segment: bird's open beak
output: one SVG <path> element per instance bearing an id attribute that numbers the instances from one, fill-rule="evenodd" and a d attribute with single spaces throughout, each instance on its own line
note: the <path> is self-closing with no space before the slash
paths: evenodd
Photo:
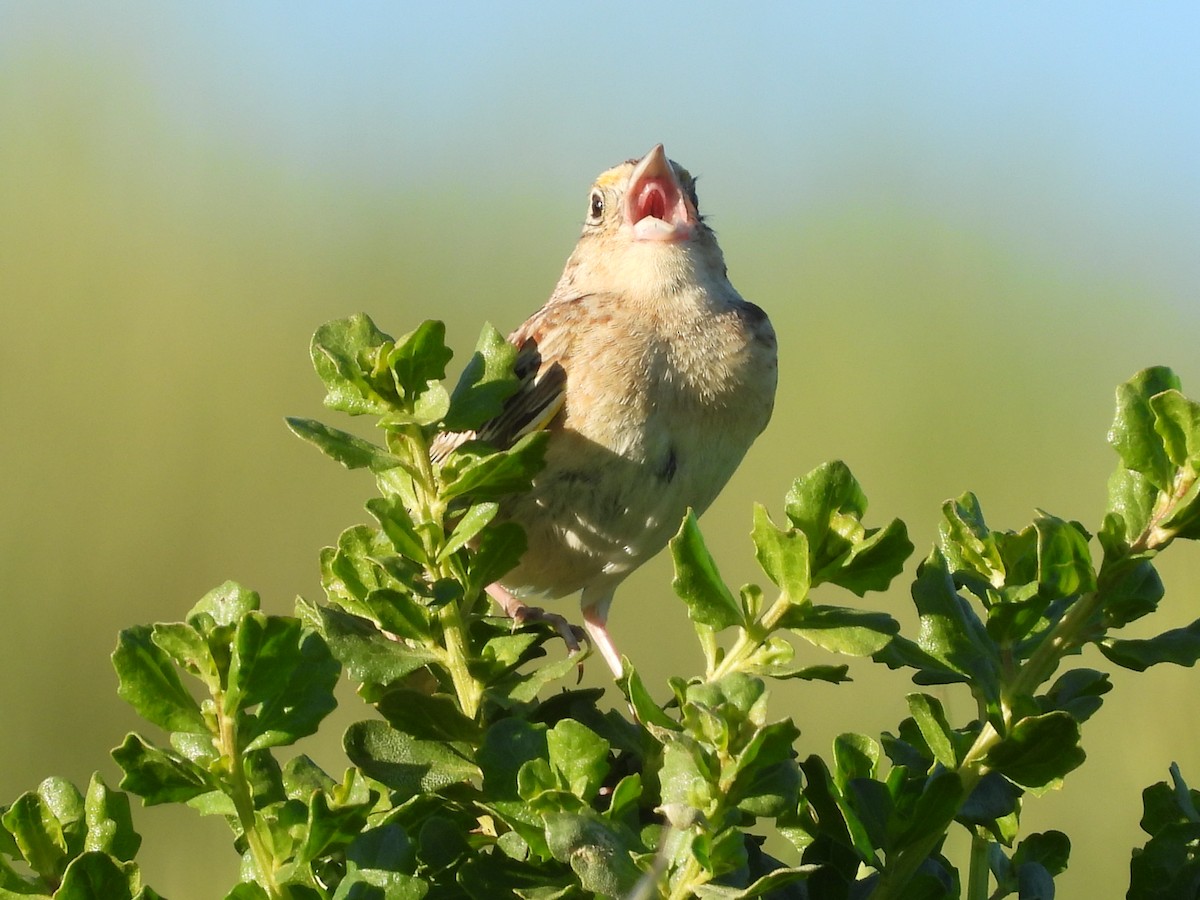
<path id="1" fill-rule="evenodd" d="M 626 224 L 631 227 L 635 240 L 675 242 L 691 238 L 698 220 L 697 212 L 682 189 L 676 173 L 667 158 L 662 144 L 658 144 L 639 162 L 631 175 L 626 193 L 625 210 Z"/>

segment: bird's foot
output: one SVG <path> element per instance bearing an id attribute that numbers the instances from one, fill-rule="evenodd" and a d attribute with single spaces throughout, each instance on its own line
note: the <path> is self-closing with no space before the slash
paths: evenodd
<path id="1" fill-rule="evenodd" d="M 499 584 L 493 584 L 485 590 L 513 621 L 515 627 L 531 621 L 538 622 L 546 622 L 552 624 L 572 655 L 582 652 L 580 641 L 586 641 L 588 636 L 583 628 L 573 625 L 562 615 L 547 611 L 540 607 L 529 606 Z"/>

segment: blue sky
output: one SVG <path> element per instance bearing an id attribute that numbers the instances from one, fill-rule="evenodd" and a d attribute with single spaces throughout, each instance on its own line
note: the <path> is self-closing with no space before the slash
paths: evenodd
<path id="1" fill-rule="evenodd" d="M 1195 237 L 1200 229 L 1200 13 L 1192 4 L 1016 3 L 750 3 L 734 14 L 725 4 L 543 3 L 12 3 L 0 4 L 0 54 L 61 57 L 67 66 L 114 65 L 143 89 L 143 100 L 197 143 L 255 157 L 300 176 L 405 188 L 451 179 L 465 191 L 528 190 L 546 197 L 574 196 L 595 171 L 663 140 L 670 153 L 701 174 L 720 173 L 704 186 L 710 208 L 721 210 L 725 195 L 737 195 L 769 219 L 825 204 L 897 202 L 1003 233 L 1033 249 L 1046 244 L 1083 265 L 1107 266 L 1127 255 L 1183 294 L 1200 284 Z"/>

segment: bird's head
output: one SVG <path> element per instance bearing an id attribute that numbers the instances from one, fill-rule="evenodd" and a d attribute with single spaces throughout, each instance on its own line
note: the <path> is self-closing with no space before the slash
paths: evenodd
<path id="1" fill-rule="evenodd" d="M 591 187 L 581 240 L 570 265 L 594 274 L 596 284 L 603 283 L 611 276 L 614 289 L 636 281 L 653 283 L 665 276 L 668 281 L 697 269 L 724 273 L 724 264 L 713 234 L 699 213 L 694 178 L 685 168 L 668 159 L 661 143 L 640 159 L 631 159 L 601 174 Z"/>
<path id="2" fill-rule="evenodd" d="M 700 223 L 694 180 L 687 170 L 667 158 L 662 144 L 658 144 L 640 160 L 630 160 L 601 174 L 593 185 L 589 195 L 585 232 L 590 229 L 621 236 L 627 240 L 675 243 L 693 238 Z"/>

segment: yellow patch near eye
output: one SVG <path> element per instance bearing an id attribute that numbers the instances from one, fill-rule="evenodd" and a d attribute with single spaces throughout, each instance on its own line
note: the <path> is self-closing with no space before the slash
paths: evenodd
<path id="1" fill-rule="evenodd" d="M 634 167 L 628 164 L 624 164 L 606 171 L 597 177 L 594 186 L 598 188 L 615 187 L 619 186 L 624 187 Z"/>

